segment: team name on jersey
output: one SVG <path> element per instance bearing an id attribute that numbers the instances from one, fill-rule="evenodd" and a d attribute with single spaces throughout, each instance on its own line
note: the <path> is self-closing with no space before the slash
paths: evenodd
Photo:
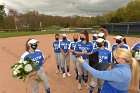
<path id="1" fill-rule="evenodd" d="M 65 43 L 61 43 L 61 45 L 66 46 L 70 44 Z"/>
<path id="2" fill-rule="evenodd" d="M 54 48 L 55 47 L 59 46 L 59 44 L 54 44 Z"/>
<path id="3" fill-rule="evenodd" d="M 38 56 L 34 58 L 32 58 L 32 62 L 33 60 L 34 62 L 39 60 L 43 57 L 42 56 Z"/>
<path id="4" fill-rule="evenodd" d="M 79 47 L 79 50 L 86 51 L 86 50 L 90 50 L 90 48 L 88 47 Z"/>
<path id="5" fill-rule="evenodd" d="M 75 43 L 72 43 L 72 46 L 75 46 Z"/>
<path id="6" fill-rule="evenodd" d="M 78 47 L 82 46 L 80 45 L 79 43 Z"/>

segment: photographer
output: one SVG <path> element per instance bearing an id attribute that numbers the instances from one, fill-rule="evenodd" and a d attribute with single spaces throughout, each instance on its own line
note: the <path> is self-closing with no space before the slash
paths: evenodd
<path id="1" fill-rule="evenodd" d="M 131 93 L 139 93 L 139 66 L 137 61 L 133 58 L 131 53 L 130 50 L 126 49 L 118 48 L 114 51 L 113 52 L 114 58 L 115 58 L 118 64 L 116 64 L 116 67 L 114 69 L 105 71 L 100 71 L 96 70 L 88 65 L 83 59 L 82 57 L 78 58 L 78 61 L 81 62 L 82 66 L 95 77 L 100 79 L 105 80 L 105 81 L 102 88 L 101 93 L 128 93 L 128 90 L 132 90 L 136 91 Z"/>
<path id="2" fill-rule="evenodd" d="M 95 41 L 97 42 L 97 47 L 99 48 L 93 49 L 92 53 L 93 51 L 93 53 L 98 52 L 98 55 L 99 63 L 102 63 L 102 65 L 106 65 L 104 64 L 109 63 L 107 64 L 111 63 L 111 57 L 112 59 L 111 53 L 106 47 L 105 49 L 106 46 L 105 39 L 101 38 L 99 38 Z M 103 82 L 104 81 L 93 76 L 92 81 L 90 85 L 90 93 L 93 93 L 94 87 L 96 87 L 97 84 L 98 86 L 98 93 L 100 93 Z"/>

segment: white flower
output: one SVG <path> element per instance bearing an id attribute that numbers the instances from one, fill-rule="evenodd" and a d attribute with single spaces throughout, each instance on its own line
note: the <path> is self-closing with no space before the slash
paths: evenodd
<path id="1" fill-rule="evenodd" d="M 25 65 L 24 71 L 25 70 L 27 72 L 31 72 L 33 69 L 31 65 L 29 64 Z"/>
<path id="2" fill-rule="evenodd" d="M 13 68 L 14 71 L 17 67 L 17 66 L 16 64 Z"/>
<path id="3" fill-rule="evenodd" d="M 19 65 L 18 64 L 17 69 L 23 68 L 23 65 Z"/>
<path id="4" fill-rule="evenodd" d="M 15 70 L 17 68 L 15 67 L 12 69 Z"/>
<path id="5" fill-rule="evenodd" d="M 27 64 L 27 61 L 23 61 L 24 64 Z"/>
<path id="6" fill-rule="evenodd" d="M 13 74 L 15 75 L 19 74 L 15 71 L 13 71 Z"/>
<path id="7" fill-rule="evenodd" d="M 21 78 L 21 76 L 17 77 L 20 78 Z"/>
<path id="8" fill-rule="evenodd" d="M 134 53 L 137 54 L 138 54 L 138 52 Z"/>
<path id="9" fill-rule="evenodd" d="M 19 69 L 17 68 L 16 67 L 14 71 L 17 71 L 15 72 L 20 73 Z"/>
<path id="10" fill-rule="evenodd" d="M 13 72 L 14 75 L 16 75 L 21 72 L 17 69 L 16 68 Z"/>
<path id="11" fill-rule="evenodd" d="M 18 66 L 16 65 L 13 67 L 16 68 Z"/>
<path id="12" fill-rule="evenodd" d="M 23 63 L 23 61 L 21 60 L 19 61 L 17 62 L 19 63 Z"/>
<path id="13" fill-rule="evenodd" d="M 136 53 L 135 55 L 135 59 L 138 60 L 140 60 L 140 53 Z"/>

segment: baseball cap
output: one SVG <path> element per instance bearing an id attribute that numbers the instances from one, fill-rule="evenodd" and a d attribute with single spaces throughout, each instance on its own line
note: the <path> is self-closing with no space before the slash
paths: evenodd
<path id="1" fill-rule="evenodd" d="M 99 33 L 98 36 L 100 37 L 102 37 L 106 34 L 104 33 Z"/>
<path id="2" fill-rule="evenodd" d="M 93 36 L 97 37 L 99 35 L 97 34 L 93 34 Z"/>
<path id="3" fill-rule="evenodd" d="M 67 37 L 67 35 L 65 34 L 63 34 L 61 35 Z"/>
<path id="4" fill-rule="evenodd" d="M 114 39 L 124 39 L 124 37 L 122 36 L 118 36 L 114 37 Z"/>
<path id="5" fill-rule="evenodd" d="M 40 40 L 32 39 L 28 41 L 28 44 L 32 44 L 40 42 L 38 41 Z"/>
<path id="6" fill-rule="evenodd" d="M 106 40 L 102 38 L 99 38 L 95 41 L 100 43 L 104 41 Z"/>

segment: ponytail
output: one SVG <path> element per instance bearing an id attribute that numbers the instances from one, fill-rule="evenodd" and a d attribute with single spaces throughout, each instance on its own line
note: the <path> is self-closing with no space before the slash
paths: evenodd
<path id="1" fill-rule="evenodd" d="M 129 89 L 131 89 L 129 90 L 139 91 L 139 76 L 140 74 L 139 69 L 139 65 L 137 61 L 133 58 L 132 57 L 131 68 L 131 81 Z M 136 93 L 136 92 L 135 91 L 135 93 Z"/>
<path id="2" fill-rule="evenodd" d="M 123 36 L 125 35 L 119 35 L 123 37 L 124 37 L 123 41 L 125 45 L 127 43 L 126 40 L 127 39 Z"/>
<path id="3" fill-rule="evenodd" d="M 124 38 L 123 41 L 126 45 L 126 38 Z"/>
<path id="4" fill-rule="evenodd" d="M 139 74 L 140 76 L 139 66 L 138 62 L 132 57 L 132 52 L 131 54 L 130 50 L 122 48 L 117 48 L 117 49 L 113 51 L 113 55 L 124 59 L 126 62 L 127 63 L 131 64 L 130 65 L 131 71 L 131 80 L 129 88 L 129 93 L 139 93 Z"/>
<path id="5" fill-rule="evenodd" d="M 30 38 L 26 41 L 25 50 L 28 51 L 29 51 L 29 47 L 28 42 L 32 39 L 34 38 Z"/>

